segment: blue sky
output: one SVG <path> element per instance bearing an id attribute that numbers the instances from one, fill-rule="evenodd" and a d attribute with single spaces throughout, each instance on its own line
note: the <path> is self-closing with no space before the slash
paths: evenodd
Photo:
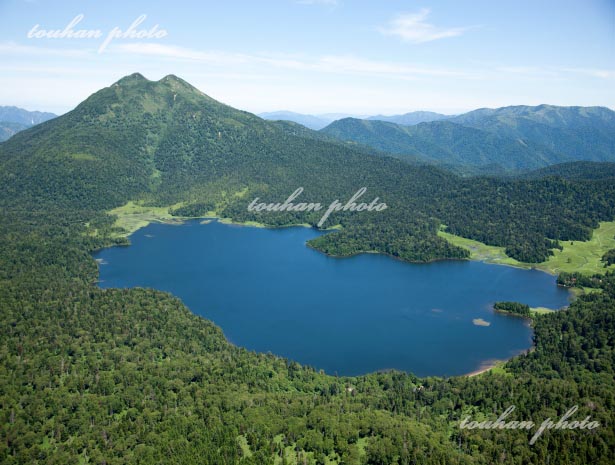
<path id="1" fill-rule="evenodd" d="M 615 108 L 615 0 L 445 1 L 262 0 L 258 1 L 102 1 L 0 0 L 0 104 L 62 113 L 69 110 L 92 93 L 137 70 L 153 81 L 172 73 L 184 78 L 207 94 L 232 106 L 254 112 L 285 110 L 309 113 L 391 114 L 422 110 L 456 113 L 480 107 L 494 107 L 517 104 L 600 105 Z M 27 37 L 35 25 L 39 26 L 30 36 L 63 29 L 78 15 L 84 16 L 72 30 L 99 31 L 101 37 L 92 39 Z M 136 30 L 147 32 L 157 25 L 160 37 L 115 38 L 99 53 L 106 36 L 116 27 L 123 33 L 141 14 L 146 16 Z"/>

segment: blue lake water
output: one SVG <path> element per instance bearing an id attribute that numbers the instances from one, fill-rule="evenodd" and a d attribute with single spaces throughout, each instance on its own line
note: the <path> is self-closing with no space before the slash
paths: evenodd
<path id="1" fill-rule="evenodd" d="M 331 258 L 306 246 L 304 242 L 322 233 L 306 228 L 265 229 L 191 221 L 181 225 L 152 224 L 131 235 L 132 246 L 104 249 L 94 256 L 100 260 L 100 287 L 149 287 L 171 292 L 182 299 L 193 312 L 215 322 L 232 343 L 260 352 L 270 352 L 338 375 L 357 375 L 385 369 L 399 369 L 420 375 L 456 375 L 471 372 L 489 359 L 506 359 L 531 347 L 532 332 L 526 320 L 492 312 L 491 305 L 496 301 L 508 300 L 557 309 L 568 304 L 569 292 L 556 286 L 554 277 L 542 272 L 468 261 L 445 261 L 428 264 L 409 264 L 381 255 L 365 254 L 349 258 Z M 491 323 L 488 327 L 474 324 L 476 318 Z"/>

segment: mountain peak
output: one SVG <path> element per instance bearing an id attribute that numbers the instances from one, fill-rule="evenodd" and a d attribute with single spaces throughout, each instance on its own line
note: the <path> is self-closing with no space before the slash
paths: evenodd
<path id="1" fill-rule="evenodd" d="M 198 90 L 194 86 L 183 79 L 173 74 L 169 74 L 157 81 L 160 84 L 167 84 L 173 86 L 180 86 L 191 89 Z"/>
<path id="2" fill-rule="evenodd" d="M 136 72 L 129 75 L 123 77 L 115 83 L 118 84 L 133 82 L 153 82 L 148 79 L 144 77 L 140 72 Z M 193 87 L 184 80 L 173 74 L 169 74 L 157 81 L 157 82 L 162 84 L 167 83 L 173 83 Z"/>
<path id="3" fill-rule="evenodd" d="M 184 80 L 173 74 L 169 74 L 159 80 L 159 82 L 174 82 L 187 83 Z"/>
<path id="4" fill-rule="evenodd" d="M 137 72 L 136 72 L 121 78 L 118 82 L 118 83 L 124 81 L 149 81 L 148 79 L 144 77 L 141 73 Z"/>
<path id="5" fill-rule="evenodd" d="M 186 93 L 186 91 L 191 94 L 196 94 L 200 96 L 205 98 L 210 101 L 216 101 L 198 89 L 188 82 L 181 78 L 173 74 L 170 74 L 158 80 L 156 84 L 165 85 L 172 90 L 176 92 L 182 93 Z"/>
<path id="6" fill-rule="evenodd" d="M 123 77 L 113 84 L 113 86 L 118 86 L 130 84 L 135 84 L 146 83 L 151 82 L 141 74 L 137 72 L 128 75 Z"/>
<path id="7" fill-rule="evenodd" d="M 160 96 L 166 93 L 170 93 L 174 100 L 180 96 L 195 103 L 201 98 L 201 103 L 206 102 L 215 102 L 215 100 L 208 96 L 186 81 L 173 74 L 167 75 L 157 81 L 147 79 L 140 73 L 136 72 L 122 78 L 113 84 L 109 89 L 121 89 L 125 91 L 134 91 L 138 93 L 134 95 L 143 95 L 142 92 L 152 93 Z"/>

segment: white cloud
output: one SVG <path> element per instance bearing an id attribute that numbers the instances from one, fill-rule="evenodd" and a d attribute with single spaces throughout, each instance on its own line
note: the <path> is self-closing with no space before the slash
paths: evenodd
<path id="1" fill-rule="evenodd" d="M 254 60 L 253 57 L 243 54 L 212 51 L 200 51 L 183 47 L 153 43 L 141 42 L 134 42 L 136 43 L 118 44 L 113 49 L 122 52 L 140 55 L 161 57 L 165 58 L 196 61 L 205 63 L 225 65 L 246 63 Z"/>
<path id="2" fill-rule="evenodd" d="M 424 77 L 442 77 L 475 78 L 479 75 L 464 71 L 418 66 L 404 63 L 373 60 L 351 56 L 325 56 L 313 58 L 298 56 L 264 54 L 260 55 L 252 55 L 226 52 L 210 51 L 200 51 L 176 46 L 151 43 L 116 44 L 115 49 L 121 52 L 141 55 L 154 56 L 170 59 L 195 61 L 205 64 L 227 66 L 235 65 L 240 66 L 266 66 L 294 71 L 327 73 L 335 74 L 367 75 L 408 80 Z"/>
<path id="3" fill-rule="evenodd" d="M 389 22 L 388 26 L 379 30 L 384 35 L 396 36 L 405 41 L 417 44 L 445 38 L 459 36 L 469 29 L 468 27 L 444 28 L 439 28 L 425 21 L 431 13 L 429 9 L 424 8 L 416 13 L 408 13 L 400 14 Z"/>

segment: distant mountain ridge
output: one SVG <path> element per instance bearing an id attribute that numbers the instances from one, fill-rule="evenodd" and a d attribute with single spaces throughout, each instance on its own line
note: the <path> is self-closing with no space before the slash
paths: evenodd
<path id="1" fill-rule="evenodd" d="M 277 111 L 273 112 L 260 113 L 259 116 L 264 119 L 274 121 L 289 121 L 300 124 L 310 129 L 319 130 L 325 127 L 333 121 L 333 119 L 325 118 L 312 115 L 296 113 L 289 111 Z"/>
<path id="2" fill-rule="evenodd" d="M 295 122 L 313 130 L 319 130 L 336 121 L 350 117 L 360 119 L 386 121 L 402 125 L 414 125 L 423 122 L 428 122 L 451 118 L 452 116 L 426 111 L 418 111 L 397 115 L 379 115 L 363 117 L 340 113 L 332 113 L 317 115 L 303 114 L 290 111 L 276 111 L 272 112 L 261 113 L 257 115 L 264 119 L 276 121 L 279 120 Z"/>
<path id="3" fill-rule="evenodd" d="M 605 107 L 561 107 L 549 105 L 541 105 L 536 107 L 516 106 L 493 109 L 481 109 L 443 120 L 422 123 L 412 126 L 405 126 L 390 122 L 349 118 L 334 122 L 320 131 L 346 142 L 362 144 L 403 157 L 408 156 L 459 168 L 482 168 L 489 166 L 515 171 L 532 170 L 556 164 L 577 161 L 615 162 L 615 112 Z"/>
<path id="4" fill-rule="evenodd" d="M 52 113 L 36 111 L 30 111 L 13 106 L 0 106 L 0 142 L 6 140 L 18 132 L 56 117 L 56 115 Z"/>
<path id="5" fill-rule="evenodd" d="M 561 107 L 549 105 L 541 105 L 536 107 L 522 106 L 505 107 L 493 110 L 478 110 L 461 115 L 451 120 L 462 125 L 498 134 L 502 136 L 535 143 L 559 155 L 558 162 L 575 161 L 615 161 L 615 112 L 605 107 Z"/>
<path id="6" fill-rule="evenodd" d="M 37 111 L 30 111 L 14 106 L 0 106 L 0 121 L 7 122 L 12 122 L 30 126 L 44 122 L 57 116 L 53 113 Z"/>
<path id="7" fill-rule="evenodd" d="M 11 122 L 0 122 L 0 142 L 8 139 L 18 132 L 28 128 L 30 126 L 19 123 Z"/>
<path id="8" fill-rule="evenodd" d="M 381 115 L 371 116 L 365 119 L 370 120 L 376 120 L 390 122 L 406 126 L 410 126 L 426 122 L 438 121 L 451 118 L 452 116 L 442 114 L 428 111 L 416 111 L 403 114 L 389 116 Z"/>

